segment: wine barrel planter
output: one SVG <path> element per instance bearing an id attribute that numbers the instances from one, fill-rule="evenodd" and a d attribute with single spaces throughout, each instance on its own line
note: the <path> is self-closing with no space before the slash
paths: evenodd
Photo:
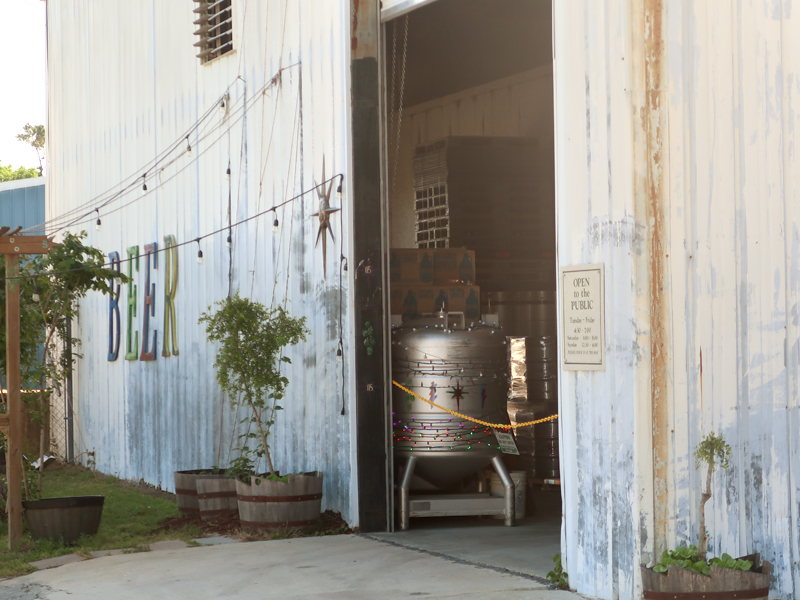
<path id="1" fill-rule="evenodd" d="M 289 482 L 274 481 L 267 479 L 264 475 L 250 477 L 250 484 L 243 481 L 241 477 L 237 477 L 236 484 L 240 521 L 243 528 L 266 530 L 282 528 L 310 529 L 317 525 L 320 517 L 323 488 L 323 474 L 319 472 L 310 472 L 303 474 L 289 474 Z"/>
<path id="2" fill-rule="evenodd" d="M 218 470 L 217 474 L 213 474 L 211 469 L 197 469 L 193 470 L 174 471 L 174 478 L 175 489 L 178 509 L 184 515 L 198 515 L 200 510 L 196 482 L 198 478 L 224 478 L 225 470 Z"/>
<path id="3" fill-rule="evenodd" d="M 228 515 L 238 515 L 238 505 L 235 480 L 227 477 L 215 476 L 199 476 L 196 480 L 197 495 L 200 518 L 209 519 L 219 516 Z"/>
<path id="4" fill-rule="evenodd" d="M 753 562 L 753 567 L 749 572 L 711 566 L 711 575 L 704 575 L 672 565 L 669 566 L 667 575 L 655 573 L 651 568 L 641 567 L 644 600 L 730 600 L 767 600 L 769 592 L 771 565 L 767 560 L 761 563 L 759 553 L 740 558 Z"/>
<path id="5" fill-rule="evenodd" d="M 22 503 L 28 527 L 34 540 L 44 539 L 61 540 L 67 545 L 74 544 L 83 535 L 95 535 L 98 531 L 101 519 L 104 501 L 104 496 L 77 496 L 26 501 Z"/>

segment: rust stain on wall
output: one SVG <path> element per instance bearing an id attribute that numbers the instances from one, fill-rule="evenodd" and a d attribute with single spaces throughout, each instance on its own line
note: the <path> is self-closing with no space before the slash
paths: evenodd
<path id="1" fill-rule="evenodd" d="M 663 0 L 644 0 L 645 98 L 641 124 L 644 130 L 646 170 L 646 211 L 648 222 L 648 267 L 650 312 L 652 435 L 653 450 L 655 551 L 658 556 L 667 546 L 669 491 L 667 487 L 668 465 L 668 388 L 669 384 L 668 325 L 668 297 L 664 288 L 667 281 L 666 264 L 667 240 L 665 168 L 664 148 L 667 109 L 663 92 L 664 60 L 663 18 L 665 10 Z"/>
<path id="2" fill-rule="evenodd" d="M 351 60 L 370 57 L 377 58 L 377 26 L 379 14 L 379 2 L 375 0 L 352 0 L 351 7 Z"/>

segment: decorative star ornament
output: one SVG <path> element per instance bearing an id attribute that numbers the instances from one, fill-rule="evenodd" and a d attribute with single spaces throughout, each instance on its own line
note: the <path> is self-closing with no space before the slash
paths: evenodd
<path id="1" fill-rule="evenodd" d="M 460 380 L 455 387 L 451 388 L 448 392 L 457 403 L 457 410 L 460 411 L 460 402 L 467 393 L 463 388 L 460 388 Z"/>
<path id="2" fill-rule="evenodd" d="M 325 161 L 323 156 L 322 184 L 317 186 L 319 201 L 319 210 L 311 217 L 317 217 L 319 222 L 318 233 L 316 239 L 315 247 L 319 246 L 320 238 L 322 241 L 323 265 L 324 278 L 327 277 L 326 269 L 327 265 L 327 241 L 326 230 L 330 235 L 335 244 L 335 238 L 331 228 L 330 215 L 341 210 L 340 208 L 330 208 L 330 198 L 333 187 L 333 179 L 330 183 L 326 192 L 324 183 L 326 179 L 325 174 Z"/>

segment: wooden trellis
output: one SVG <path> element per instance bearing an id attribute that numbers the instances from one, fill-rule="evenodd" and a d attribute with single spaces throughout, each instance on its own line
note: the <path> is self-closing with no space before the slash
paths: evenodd
<path id="1" fill-rule="evenodd" d="M 19 263 L 21 255 L 45 254 L 56 245 L 45 236 L 17 235 L 22 227 L 17 227 L 12 232 L 8 226 L 0 227 L 0 254 L 5 255 L 6 269 L 6 358 L 7 414 L 0 414 L 0 428 L 7 438 L 6 468 L 8 519 L 8 536 L 9 550 L 18 550 L 22 537 L 22 479 L 23 475 L 22 432 L 23 416 L 21 398 L 20 342 L 20 294 Z"/>

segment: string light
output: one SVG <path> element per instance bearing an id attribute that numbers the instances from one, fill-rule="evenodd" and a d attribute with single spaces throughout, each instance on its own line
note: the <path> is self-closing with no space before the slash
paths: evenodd
<path id="1" fill-rule="evenodd" d="M 37 280 L 34 280 L 34 292 L 32 296 L 33 301 L 38 303 L 40 300 L 40 289 Z"/>
<path id="2" fill-rule="evenodd" d="M 102 228 L 102 224 L 99 213 L 99 209 L 95 209 L 95 212 L 97 212 L 98 217 L 96 221 L 96 230 L 101 232 Z"/>
<path id="3" fill-rule="evenodd" d="M 143 181 L 142 190 L 142 195 L 144 195 L 147 193 L 148 187 L 147 189 L 146 178 L 147 174 L 145 172 L 142 177 Z"/>
<path id="4" fill-rule="evenodd" d="M 338 198 L 342 198 L 342 193 L 343 185 L 344 175 L 341 175 L 340 178 L 339 184 L 337 188 L 336 194 Z"/>
<path id="5" fill-rule="evenodd" d="M 188 157 L 191 158 L 193 157 L 193 152 L 192 147 L 189 141 L 189 135 L 187 135 L 185 139 L 186 139 L 187 143 L 187 148 L 186 152 Z"/>
<path id="6" fill-rule="evenodd" d="M 198 245 L 198 247 L 197 260 L 198 264 L 203 264 L 204 260 L 202 249 L 200 247 L 200 238 L 197 238 L 196 241 Z"/>
<path id="7" fill-rule="evenodd" d="M 219 110 L 221 114 L 223 117 L 227 114 L 228 110 L 228 104 L 227 102 L 230 96 L 226 93 L 222 98 L 219 105 Z"/>
<path id="8" fill-rule="evenodd" d="M 229 161 L 226 172 L 226 177 L 229 181 L 231 178 L 231 174 L 230 161 Z"/>
<path id="9" fill-rule="evenodd" d="M 229 233 L 227 237 L 226 243 L 228 248 L 231 248 L 232 246 L 232 237 L 230 233 Z"/>
<path id="10" fill-rule="evenodd" d="M 273 211 L 275 215 L 275 218 L 273 224 L 273 232 L 277 232 L 279 229 L 279 222 L 277 216 L 277 212 L 275 211 Z"/>

